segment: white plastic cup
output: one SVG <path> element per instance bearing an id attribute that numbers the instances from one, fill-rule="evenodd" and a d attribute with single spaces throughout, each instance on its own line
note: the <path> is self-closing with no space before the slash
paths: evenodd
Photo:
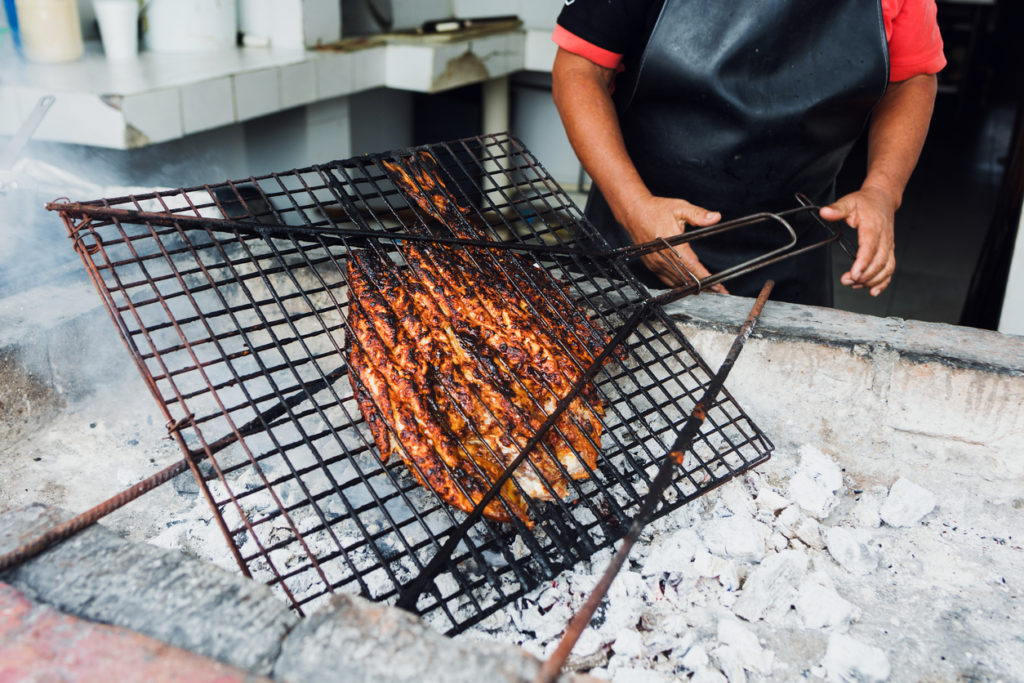
<path id="1" fill-rule="evenodd" d="M 93 6 L 99 26 L 104 53 L 109 60 L 122 60 L 134 58 L 138 52 L 138 33 L 139 5 L 137 0 L 93 0 Z"/>

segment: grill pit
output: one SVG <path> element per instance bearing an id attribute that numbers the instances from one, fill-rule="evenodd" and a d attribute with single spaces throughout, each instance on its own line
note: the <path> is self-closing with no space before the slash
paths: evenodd
<path id="1" fill-rule="evenodd" d="M 1022 469 L 1017 456 L 1022 446 L 1021 340 L 946 326 L 883 321 L 838 313 L 769 305 L 759 339 L 752 340 L 728 385 L 756 420 L 780 442 L 772 462 L 656 523 L 631 571 L 620 575 L 604 617 L 608 628 L 591 637 L 592 652 L 577 651 L 587 666 L 624 678 L 703 669 L 705 675 L 745 673 L 785 680 L 801 676 L 820 676 L 857 663 L 868 680 L 882 670 L 875 650 L 859 651 L 856 643 L 881 650 L 893 681 L 929 674 L 937 678 L 1012 678 L 1024 655 L 1014 634 L 1019 632 L 1018 583 L 1013 567 L 1020 561 Z M 28 395 L 31 406 L 68 404 L 66 411 L 42 410 L 32 418 L 30 436 L 2 446 L 11 457 L 2 486 L 11 504 L 44 498 L 78 510 L 139 479 L 177 455 L 144 386 L 122 367 L 94 395 L 80 368 L 63 366 L 62 358 L 82 359 L 82 352 L 60 353 L 87 340 L 119 345 L 99 311 L 94 309 L 43 332 L 12 340 L 4 377 L 27 377 L 38 386 L 58 385 L 45 402 Z M 233 566 L 213 517 L 192 480 L 185 478 L 154 492 L 108 522 L 121 531 Z M 550 640 L 538 628 L 556 629 L 559 615 L 604 563 L 597 554 L 589 564 L 559 575 L 461 636 L 512 639 L 541 654 Z M 830 596 L 829 587 L 854 607 L 849 618 L 807 629 L 808 613 L 820 622 L 843 613 L 841 602 L 819 612 L 767 610 L 760 620 L 741 600 L 763 568 L 774 567 L 786 550 L 807 556 L 807 590 Z M 704 294 L 669 309 L 700 353 L 713 365 L 729 341 L 729 326 L 744 316 L 746 301 L 729 310 L 731 299 Z M 800 481 L 830 478 L 801 468 L 807 452 L 819 452 L 842 472 L 834 509 L 820 521 L 811 514 L 815 499 L 809 496 L 796 515 L 773 511 L 770 524 L 757 501 L 796 500 Z M 901 476 L 937 496 L 937 507 L 913 527 L 872 526 L 871 500 L 880 505 Z M 894 566 L 842 564 L 827 546 L 817 549 L 810 519 L 817 521 L 819 535 L 827 539 L 830 529 L 866 530 L 868 540 L 884 544 L 879 557 Z M 760 561 L 750 545 L 711 547 L 703 534 L 716 526 L 721 540 L 748 541 L 750 533 L 730 533 L 729 527 L 753 501 L 753 521 L 770 529 Z M 693 563 L 714 575 L 693 577 L 689 572 L 661 572 L 654 592 L 644 566 L 653 558 L 669 566 L 688 554 L 679 538 L 691 538 L 691 530 L 709 552 Z M 658 630 L 674 632 L 670 670 L 649 640 Z M 769 544 L 784 526 L 812 544 L 798 551 Z M 679 629 L 656 620 L 670 590 L 675 589 Z M 870 546 L 854 534 L 839 534 L 836 547 Z M 97 332 L 82 335 L 87 318 L 98 319 Z M 639 600 L 643 603 L 636 623 L 630 615 Z M 63 340 L 54 330 L 75 331 Z M 40 291 L 37 306 L 48 301 Z"/>

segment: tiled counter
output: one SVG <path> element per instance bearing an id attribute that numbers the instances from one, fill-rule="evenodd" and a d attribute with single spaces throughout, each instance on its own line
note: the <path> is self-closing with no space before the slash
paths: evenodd
<path id="1" fill-rule="evenodd" d="M 281 111 L 379 87 L 421 92 L 434 92 L 498 78 L 526 68 L 548 70 L 555 51 L 548 31 L 519 29 L 464 38 L 389 37 L 347 45 L 345 51 L 324 51 L 241 48 L 225 52 L 198 54 L 140 53 L 138 58 L 120 63 L 106 60 L 98 43 L 87 43 L 85 57 L 74 63 L 54 65 L 24 63 L 8 50 L 0 56 L 0 135 L 14 134 L 42 95 L 53 94 L 57 99 L 34 135 L 35 139 L 121 149 L 133 149 Z"/>

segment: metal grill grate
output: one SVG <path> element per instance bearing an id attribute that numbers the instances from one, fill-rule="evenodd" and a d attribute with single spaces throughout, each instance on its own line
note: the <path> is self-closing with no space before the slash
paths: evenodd
<path id="1" fill-rule="evenodd" d="M 647 291 L 630 274 L 627 257 L 593 249 L 604 244 L 573 203 L 518 140 L 499 134 L 225 183 L 79 204 L 54 203 L 144 379 L 167 414 L 169 429 L 184 450 L 243 573 L 278 589 L 300 613 L 307 613 L 335 590 L 394 604 L 466 516 L 420 485 L 397 457 L 383 465 L 354 397 L 345 358 L 348 299 L 346 260 L 355 249 L 371 249 L 401 263 L 403 246 L 424 238 L 432 245 L 459 237 L 438 232 L 437 222 L 395 185 L 383 162 L 400 162 L 415 151 L 430 151 L 446 186 L 484 243 L 513 245 L 522 258 L 502 259 L 503 249 L 473 251 L 500 278 L 524 264 L 551 276 L 601 330 L 628 332 L 622 357 L 593 370 L 593 381 L 604 405 L 599 462 L 589 478 L 571 482 L 571 499 L 531 504 L 534 527 L 479 519 L 414 606 L 438 629 L 452 634 L 474 624 L 562 570 L 607 547 L 623 535 L 660 462 L 713 373 Z M 722 393 L 658 512 L 663 515 L 767 458 L 773 446 L 727 393 Z"/>

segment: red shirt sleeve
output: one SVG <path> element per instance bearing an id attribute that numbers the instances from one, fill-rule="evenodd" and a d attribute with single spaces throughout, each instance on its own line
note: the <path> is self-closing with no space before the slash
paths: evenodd
<path id="1" fill-rule="evenodd" d="M 919 74 L 935 74 L 947 64 L 943 52 L 943 45 L 936 18 L 937 10 L 935 0 L 882 0 L 883 15 L 890 56 L 890 82 L 898 82 Z"/>
<path id="2" fill-rule="evenodd" d="M 600 66 L 611 69 L 618 69 L 623 59 L 623 54 L 614 52 L 600 47 L 572 33 L 560 25 L 556 25 L 552 39 L 558 46 L 572 53 L 583 57 Z"/>

